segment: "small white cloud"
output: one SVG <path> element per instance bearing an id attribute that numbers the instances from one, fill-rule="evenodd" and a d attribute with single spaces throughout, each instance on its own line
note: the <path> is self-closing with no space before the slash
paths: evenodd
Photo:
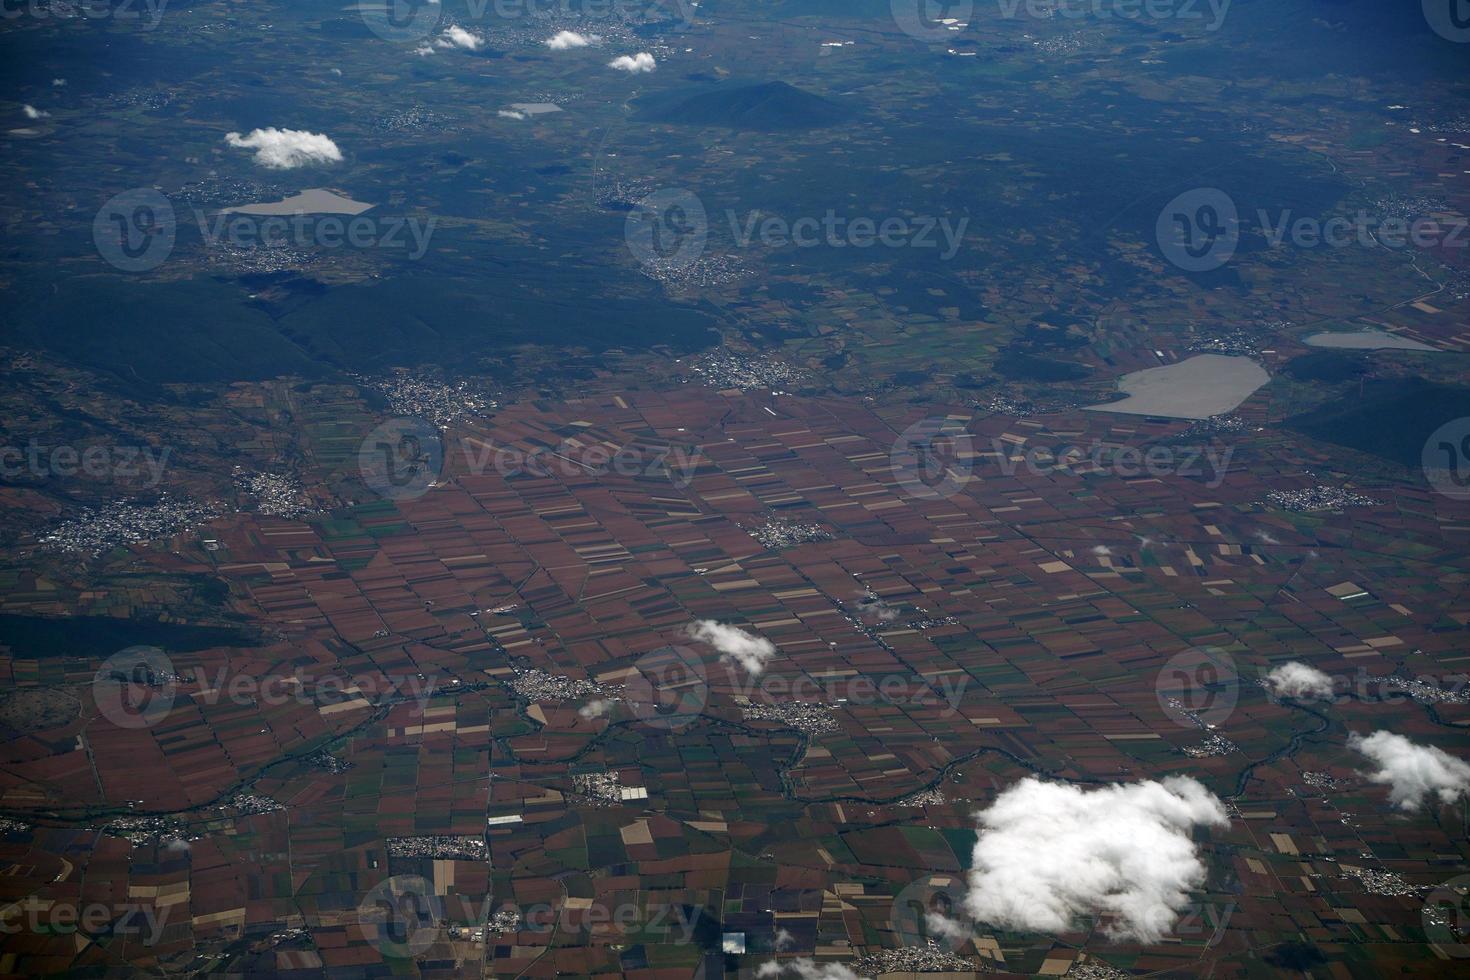
<path id="1" fill-rule="evenodd" d="M 1273 668 L 1264 679 L 1265 686 L 1272 695 L 1281 698 L 1331 700 L 1334 694 L 1334 683 L 1331 676 L 1320 670 L 1298 661 L 1291 661 Z"/>
<path id="2" fill-rule="evenodd" d="M 1470 764 L 1435 747 L 1417 744 L 1402 736 L 1383 730 L 1379 730 L 1366 737 L 1351 732 L 1347 744 L 1373 761 L 1379 768 L 1367 777 L 1373 782 L 1390 786 L 1390 800 L 1401 809 L 1409 811 L 1418 809 L 1427 797 L 1435 796 L 1443 803 L 1451 803 L 1470 792 Z"/>
<path id="3" fill-rule="evenodd" d="M 481 36 L 456 25 L 450 25 L 435 42 L 436 46 L 446 49 L 458 49 L 472 51 L 479 50 L 484 42 Z"/>
<path id="4" fill-rule="evenodd" d="M 754 676 L 761 674 L 776 651 L 774 644 L 768 640 L 746 632 L 736 627 L 711 620 L 699 620 L 686 627 L 687 635 L 693 639 L 707 643 L 718 651 L 723 662 L 735 661 L 748 673 Z"/>
<path id="5" fill-rule="evenodd" d="M 311 164 L 341 163 L 343 157 L 338 147 L 330 138 L 322 134 L 271 127 L 255 130 L 243 137 L 237 132 L 227 133 L 224 141 L 232 147 L 255 150 L 254 163 L 270 169 L 290 169 Z"/>
<path id="6" fill-rule="evenodd" d="M 782 928 L 776 933 L 774 941 L 774 947 L 776 951 L 783 951 L 788 949 L 795 945 L 795 937 L 789 930 Z"/>
<path id="7" fill-rule="evenodd" d="M 498 115 L 499 117 L 517 120 L 522 120 L 526 118 L 525 114 L 521 112 L 513 110 L 499 110 Z"/>
<path id="8" fill-rule="evenodd" d="M 977 816 L 980 832 L 974 848 L 965 909 L 976 922 L 1017 930 L 1059 933 L 1074 929 L 1080 916 L 1107 915 L 1109 935 L 1116 939 L 1130 938 L 1155 944 L 1174 926 L 1192 891 L 1203 885 L 1207 873 L 1191 834 L 1195 825 L 1222 826 L 1230 822 L 1222 802 L 1191 777 L 1176 777 L 1089 789 L 1028 778 L 1008 789 Z"/>
<path id="9" fill-rule="evenodd" d="M 51 83 L 53 87 L 63 87 L 67 85 L 67 80 L 64 78 L 57 77 L 59 78 L 53 78 Z"/>
<path id="10" fill-rule="evenodd" d="M 592 720 L 603 717 L 611 711 L 612 702 L 605 699 L 594 699 L 579 709 L 578 713 L 580 717 L 586 720 Z"/>
<path id="11" fill-rule="evenodd" d="M 547 47 L 557 51 L 583 48 L 602 42 L 602 37 L 598 35 L 582 34 L 567 30 L 563 30 L 544 42 Z"/>
<path id="12" fill-rule="evenodd" d="M 28 119 L 35 120 L 48 117 L 51 113 L 38 109 L 30 104 L 26 104 L 22 106 L 23 113 Z"/>
<path id="13" fill-rule="evenodd" d="M 431 56 L 435 53 L 433 47 L 428 44 L 422 44 L 414 49 L 414 54 L 421 57 L 426 57 Z"/>
<path id="14" fill-rule="evenodd" d="M 623 71 L 633 74 L 653 72 L 656 68 L 656 61 L 650 53 L 641 52 L 631 56 L 620 56 L 609 62 L 608 66 L 616 70 Z"/>
<path id="15" fill-rule="evenodd" d="M 1113 554 L 1112 550 L 1109 546 L 1102 544 L 1092 547 L 1092 553 L 1097 556 L 1109 556 Z"/>
<path id="16" fill-rule="evenodd" d="M 864 980 L 846 965 L 835 963 L 820 964 L 808 957 L 797 957 L 786 961 L 771 960 L 761 964 L 756 973 L 757 978 L 778 978 L 784 976 L 792 976 L 804 980 Z"/>
<path id="17" fill-rule="evenodd" d="M 342 76 L 343 73 L 341 69 L 335 67 L 330 69 L 330 73 L 335 76 Z"/>

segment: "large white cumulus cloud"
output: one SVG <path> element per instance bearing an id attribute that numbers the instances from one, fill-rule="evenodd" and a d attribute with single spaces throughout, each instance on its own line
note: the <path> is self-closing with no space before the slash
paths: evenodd
<path id="1" fill-rule="evenodd" d="M 1374 782 L 1390 786 L 1390 800 L 1402 810 L 1417 810 L 1429 796 L 1437 797 L 1441 803 L 1451 803 L 1470 792 L 1470 764 L 1435 747 L 1417 744 L 1402 736 L 1383 730 L 1379 730 L 1366 737 L 1353 733 L 1349 734 L 1348 745 L 1373 761 L 1379 768 L 1368 776 Z"/>
<path id="2" fill-rule="evenodd" d="M 632 74 L 647 73 L 653 72 L 656 68 L 656 61 L 651 53 L 641 52 L 631 56 L 624 55 L 616 58 L 608 63 L 609 67 Z"/>
<path id="3" fill-rule="evenodd" d="M 1174 926 L 1192 891 L 1202 886 L 1207 873 L 1191 835 L 1194 826 L 1228 826 L 1229 818 L 1221 801 L 1194 779 L 1170 776 L 1164 780 L 1087 789 L 1029 778 L 1005 791 L 977 818 L 980 827 L 965 908 L 976 921 L 1015 930 L 1057 933 L 1071 930 L 1082 915 L 1102 914 L 1109 918 L 1108 931 L 1113 938 L 1157 942 Z"/>
<path id="4" fill-rule="evenodd" d="M 735 661 L 751 675 L 760 675 L 768 662 L 777 650 L 772 642 L 764 638 L 748 633 L 734 626 L 719 623 L 713 620 L 698 620 L 688 626 L 685 631 L 691 638 L 707 643 L 720 653 L 722 661 Z"/>
<path id="5" fill-rule="evenodd" d="M 1331 676 L 1320 670 L 1298 661 L 1291 661 L 1271 669 L 1265 677 L 1265 685 L 1273 696 L 1300 700 L 1313 699 L 1331 700 L 1334 693 L 1334 683 Z"/>
<path id="6" fill-rule="evenodd" d="M 290 169 L 307 165 L 342 162 L 343 155 L 333 140 L 323 134 L 271 127 L 254 130 L 244 137 L 238 132 L 227 133 L 225 142 L 232 147 L 255 150 L 254 163 L 272 169 Z"/>

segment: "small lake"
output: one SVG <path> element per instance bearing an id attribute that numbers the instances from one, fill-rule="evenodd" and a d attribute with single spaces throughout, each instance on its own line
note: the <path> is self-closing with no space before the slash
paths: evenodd
<path id="1" fill-rule="evenodd" d="M 1270 380 L 1269 374 L 1258 363 L 1247 357 L 1210 354 L 1201 354 L 1178 363 L 1134 372 L 1119 378 L 1118 388 L 1129 397 L 1119 401 L 1090 406 L 1086 410 L 1185 419 L 1203 419 L 1232 411 Z"/>
<path id="2" fill-rule="evenodd" d="M 1367 350 L 1390 349 L 1422 351 L 1436 351 L 1437 349 L 1419 342 L 1381 330 L 1372 329 L 1350 332 L 1327 332 L 1315 334 L 1305 338 L 1304 343 L 1313 347 L 1344 349 L 1362 349 Z"/>
<path id="3" fill-rule="evenodd" d="M 222 209 L 227 212 L 251 215 L 271 216 L 305 214 L 335 214 L 358 215 L 372 208 L 373 204 L 356 201 L 323 188 L 306 190 L 278 202 L 241 205 Z"/>

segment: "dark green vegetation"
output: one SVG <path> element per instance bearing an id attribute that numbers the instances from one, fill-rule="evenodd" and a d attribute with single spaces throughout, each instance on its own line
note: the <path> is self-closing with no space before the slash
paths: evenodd
<path id="1" fill-rule="evenodd" d="M 1414 377 L 1407 380 L 1378 381 L 1367 383 L 1361 396 L 1356 388 L 1315 410 L 1287 420 L 1286 427 L 1321 441 L 1369 453 L 1414 469 L 1421 465 L 1424 445 L 1429 436 L 1444 423 L 1470 415 L 1470 389 L 1433 384 Z"/>
<path id="2" fill-rule="evenodd" d="M 1368 357 L 1360 352 L 1333 350 L 1320 350 L 1301 355 L 1288 362 L 1282 369 L 1285 374 L 1297 381 L 1334 383 L 1356 379 L 1368 373 L 1370 369 Z"/>
<path id="3" fill-rule="evenodd" d="M 44 659 L 56 657 L 104 658 L 128 647 L 138 645 L 156 646 L 167 652 L 188 652 L 219 646 L 255 646 L 261 642 L 255 631 L 239 628 L 186 625 L 175 623 L 106 617 L 76 617 L 61 619 L 4 614 L 0 618 L 0 643 L 10 648 L 14 656 L 20 659 Z"/>
<path id="4" fill-rule="evenodd" d="M 1046 358 L 1018 351 L 1009 351 L 1002 354 L 995 362 L 995 371 L 1006 377 L 1018 380 L 1053 382 L 1080 380 L 1092 373 L 1083 365 Z"/>
<path id="5" fill-rule="evenodd" d="M 851 118 L 854 114 L 847 106 L 802 90 L 782 81 L 760 84 L 725 86 L 686 97 L 680 92 L 669 93 L 640 107 L 639 117 L 651 121 L 684 125 L 728 127 L 734 129 L 773 131 L 788 130 L 809 130 L 832 126 Z"/>

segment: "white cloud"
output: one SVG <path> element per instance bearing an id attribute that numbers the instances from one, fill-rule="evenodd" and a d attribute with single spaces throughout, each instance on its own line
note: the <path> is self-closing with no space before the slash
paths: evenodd
<path id="1" fill-rule="evenodd" d="M 563 30 L 544 42 L 547 47 L 557 51 L 582 48 L 601 42 L 603 37 L 596 35 L 586 35 L 571 31 Z"/>
<path id="2" fill-rule="evenodd" d="M 603 717 L 611 711 L 612 702 L 605 699 L 593 699 L 578 710 L 579 716 L 587 720 L 591 720 Z"/>
<path id="3" fill-rule="evenodd" d="M 1430 796 L 1437 796 L 1441 803 L 1450 803 L 1470 792 L 1470 764 L 1435 747 L 1417 744 L 1402 736 L 1383 730 L 1379 730 L 1366 737 L 1351 732 L 1347 744 L 1373 761 L 1380 768 L 1368 776 L 1371 781 L 1390 786 L 1390 800 L 1402 810 L 1416 810 Z"/>
<path id="4" fill-rule="evenodd" d="M 753 635 L 733 626 L 722 624 L 712 620 L 699 620 L 689 625 L 685 630 L 691 638 L 707 643 L 720 653 L 722 661 L 728 662 L 733 660 L 751 675 L 760 675 L 776 652 L 774 644 L 767 639 Z"/>
<path id="5" fill-rule="evenodd" d="M 435 53 L 433 47 L 427 44 L 422 44 L 414 49 L 414 54 L 421 57 L 426 57 L 431 56 Z"/>
<path id="6" fill-rule="evenodd" d="M 337 163 L 343 160 L 342 153 L 334 142 L 323 134 L 269 127 L 255 130 L 243 137 L 237 132 L 227 133 L 224 141 L 232 147 L 255 150 L 254 163 L 270 169 L 288 169 L 313 164 Z"/>
<path id="7" fill-rule="evenodd" d="M 651 54 L 644 52 L 631 56 L 620 56 L 609 62 L 608 66 L 614 69 L 627 72 L 632 74 L 653 72 L 656 67 L 656 61 Z"/>
<path id="8" fill-rule="evenodd" d="M 51 83 L 53 87 L 63 87 L 67 85 L 67 81 L 65 78 L 57 77 L 58 78 L 53 78 Z"/>
<path id="9" fill-rule="evenodd" d="M 21 109 L 27 118 L 33 120 L 48 117 L 51 113 L 39 109 L 29 104 L 24 104 Z"/>
<path id="10" fill-rule="evenodd" d="M 1298 661 L 1291 661 L 1276 667 L 1269 671 L 1264 679 L 1265 686 L 1272 695 L 1283 698 L 1329 700 L 1333 699 L 1334 685 L 1332 677 L 1320 670 Z"/>
<path id="11" fill-rule="evenodd" d="M 783 951 L 795 945 L 795 937 L 789 930 L 782 928 L 775 934 L 774 947 L 777 951 Z"/>
<path id="12" fill-rule="evenodd" d="M 758 969 L 756 974 L 757 978 L 777 978 L 789 975 L 805 980 L 863 980 L 855 972 L 846 966 L 838 963 L 819 964 L 809 957 L 798 957 L 784 962 L 772 960 L 762 964 Z"/>
<path id="13" fill-rule="evenodd" d="M 499 117 L 517 120 L 522 120 L 526 118 L 525 114 L 521 112 L 512 110 L 499 110 L 498 115 Z"/>
<path id="14" fill-rule="evenodd" d="M 1190 833 L 1195 825 L 1229 825 L 1224 804 L 1196 780 L 1175 776 L 1162 780 L 1087 789 L 1029 778 L 1004 791 L 990 807 L 977 815 L 980 831 L 974 850 L 965 909 L 976 921 L 1010 929 L 1056 933 L 1072 930 L 1079 916 L 1102 913 L 1109 917 L 1108 933 L 1113 938 L 1155 943 L 1170 930 L 1189 901 L 1189 892 L 1202 886 L 1207 873 Z"/>
<path id="15" fill-rule="evenodd" d="M 1092 551 L 1093 554 L 1099 556 L 1108 556 L 1113 554 L 1112 550 L 1109 546 L 1102 544 L 1093 546 Z"/>
<path id="16" fill-rule="evenodd" d="M 461 50 L 476 51 L 483 45 L 483 37 L 456 25 L 450 25 L 434 43 L 437 47 L 448 49 L 456 48 Z"/>

